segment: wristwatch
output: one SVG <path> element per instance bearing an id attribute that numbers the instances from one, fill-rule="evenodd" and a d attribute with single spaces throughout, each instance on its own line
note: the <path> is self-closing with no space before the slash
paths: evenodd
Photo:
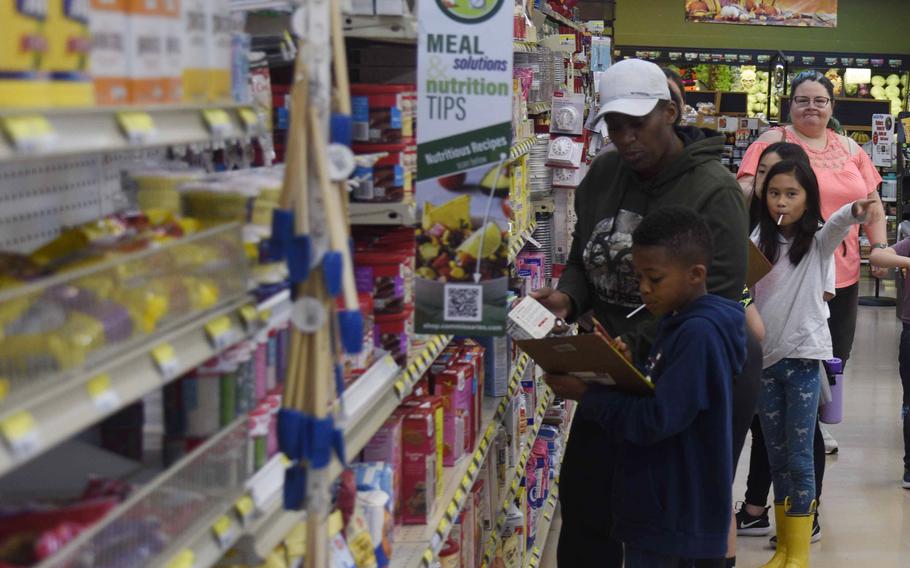
<path id="1" fill-rule="evenodd" d="M 871 245 L 871 248 L 876 249 L 887 249 L 888 245 L 884 243 L 876 243 Z"/>

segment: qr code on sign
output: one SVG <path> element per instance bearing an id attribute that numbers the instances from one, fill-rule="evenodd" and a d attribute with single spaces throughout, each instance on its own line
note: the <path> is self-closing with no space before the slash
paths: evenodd
<path id="1" fill-rule="evenodd" d="M 447 284 L 444 288 L 444 321 L 453 321 L 478 322 L 482 321 L 482 313 L 483 291 L 482 286 Z"/>

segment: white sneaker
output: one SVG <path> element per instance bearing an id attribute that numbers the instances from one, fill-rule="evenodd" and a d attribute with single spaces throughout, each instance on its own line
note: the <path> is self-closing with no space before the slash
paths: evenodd
<path id="1" fill-rule="evenodd" d="M 820 430 L 822 434 L 824 442 L 825 452 L 828 456 L 829 455 L 837 453 L 839 449 L 837 441 L 833 437 L 827 430 L 824 426 L 820 426 Z"/>

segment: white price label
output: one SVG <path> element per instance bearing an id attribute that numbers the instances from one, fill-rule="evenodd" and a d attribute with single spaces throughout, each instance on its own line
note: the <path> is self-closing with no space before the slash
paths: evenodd
<path id="1" fill-rule="evenodd" d="M 180 365 L 174 349 L 172 345 L 166 343 L 160 345 L 152 350 L 152 357 L 161 374 L 165 380 L 173 380 L 178 376 L 180 369 Z"/>
<path id="2" fill-rule="evenodd" d="M 40 434 L 33 416 L 28 411 L 20 411 L 0 421 L 0 429 L 14 456 L 18 459 L 24 459 L 37 453 L 41 446 Z"/>

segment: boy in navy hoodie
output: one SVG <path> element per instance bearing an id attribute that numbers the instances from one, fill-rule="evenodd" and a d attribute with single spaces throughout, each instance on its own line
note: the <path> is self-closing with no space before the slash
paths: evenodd
<path id="1" fill-rule="evenodd" d="M 675 206 L 658 209 L 647 216 L 632 235 L 632 253 L 641 296 L 649 311 L 662 318 L 644 372 L 654 381 L 654 397 L 633 396 L 605 387 L 589 385 L 572 376 L 547 376 L 547 382 L 558 396 L 580 401 L 577 412 L 620 440 L 621 452 L 614 478 L 614 536 L 625 544 L 625 568 L 723 567 L 732 508 L 731 391 L 733 376 L 739 373 L 745 359 L 744 311 L 740 304 L 706 292 L 706 278 L 712 253 L 712 235 L 705 221 L 692 209 Z M 617 339 L 617 346 L 628 354 L 624 344 Z"/>

